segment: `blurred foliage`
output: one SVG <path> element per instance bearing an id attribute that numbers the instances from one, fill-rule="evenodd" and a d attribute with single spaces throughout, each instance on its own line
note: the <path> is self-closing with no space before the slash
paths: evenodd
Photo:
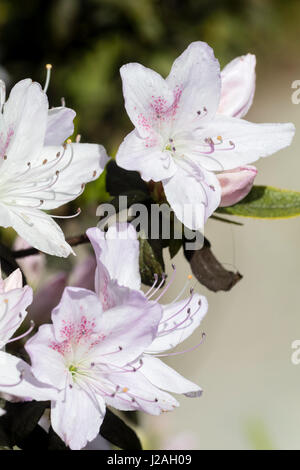
<path id="1" fill-rule="evenodd" d="M 0 0 L 0 76 L 8 72 L 11 83 L 28 76 L 40 82 L 45 80 L 45 64 L 50 62 L 54 65 L 49 92 L 50 105 L 59 105 L 62 97 L 66 98 L 66 104 L 77 111 L 76 130 L 83 136 L 82 141 L 98 142 L 104 144 L 111 156 L 115 153 L 121 140 L 132 127 L 124 109 L 119 69 L 122 64 L 132 61 L 138 61 L 166 75 L 172 62 L 187 46 L 191 41 L 202 40 L 210 44 L 223 65 L 235 56 L 250 51 L 259 54 L 260 60 L 266 62 L 276 61 L 283 65 L 297 52 L 298 21 L 300 10 L 300 1 L 293 0 L 184 0 L 26 0 L 26 6 L 18 0 Z M 83 199 L 89 202 L 97 196 L 97 203 L 107 200 L 102 181 L 90 184 Z M 295 44 L 295 51 L 290 50 Z"/>

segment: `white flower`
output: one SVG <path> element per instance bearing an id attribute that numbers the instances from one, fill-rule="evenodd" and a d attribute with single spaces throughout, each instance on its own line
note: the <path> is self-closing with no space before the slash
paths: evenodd
<path id="1" fill-rule="evenodd" d="M 123 410 L 139 410 L 156 415 L 164 411 L 171 411 L 180 404 L 168 391 L 193 397 L 201 395 L 201 388 L 178 373 L 159 359 L 163 352 L 178 345 L 194 332 L 207 311 L 206 299 L 192 292 L 187 300 L 175 300 L 172 304 L 161 306 L 157 300 L 150 300 L 157 292 L 154 285 L 147 297 L 140 289 L 141 285 L 138 269 L 139 244 L 135 230 L 131 225 L 121 224 L 109 229 L 106 236 L 97 228 L 89 229 L 87 233 L 95 249 L 97 264 L 95 279 L 96 292 L 74 287 L 65 289 L 60 303 L 52 312 L 52 325 L 41 325 L 37 334 L 28 341 L 25 347 L 31 358 L 33 372 L 40 381 L 58 389 L 59 397 L 51 403 L 51 421 L 53 429 L 71 449 L 80 449 L 95 438 L 102 423 L 107 405 Z M 166 291 L 166 285 L 159 297 Z"/>
<path id="2" fill-rule="evenodd" d="M 1 81 L 0 146 L 0 225 L 4 227 L 13 227 L 19 235 L 34 247 L 49 254 L 66 257 L 73 251 L 66 242 L 62 231 L 49 214 L 42 211 L 56 208 L 78 197 L 84 189 L 84 184 L 97 178 L 103 170 L 108 158 L 104 148 L 100 145 L 88 144 L 63 144 L 64 140 L 73 132 L 74 111 L 63 107 L 49 110 L 47 97 L 38 84 L 28 79 L 18 82 L 12 89 L 9 98 L 5 104 L 5 86 Z"/>
<path id="3" fill-rule="evenodd" d="M 201 388 L 185 378 L 162 362 L 158 357 L 181 354 L 182 352 L 164 353 L 168 350 L 174 348 L 188 338 L 197 329 L 207 312 L 208 308 L 207 299 L 191 290 L 189 298 L 181 299 L 187 285 L 171 304 L 161 304 L 162 314 L 155 337 L 142 356 L 143 366 L 140 371 L 153 385 L 164 390 L 193 397 L 201 395 Z M 139 271 L 139 244 L 136 231 L 131 224 L 121 223 L 110 227 L 106 233 L 97 228 L 89 228 L 87 233 L 95 252 L 97 263 L 97 267 L 95 275 L 95 290 L 101 301 L 104 310 L 126 303 L 130 292 L 142 293 L 141 288 L 141 279 Z M 158 284 L 157 276 L 152 287 L 145 296 L 150 301 L 158 302 L 166 292 L 174 280 L 175 269 L 173 275 L 168 283 L 163 287 L 162 292 L 158 292 L 164 281 Z"/>
<path id="4" fill-rule="evenodd" d="M 206 220 L 220 204 L 221 189 L 215 172 L 234 169 L 276 152 L 290 144 L 294 133 L 294 126 L 290 124 L 254 124 L 241 119 L 220 114 L 221 83 L 220 68 L 211 48 L 206 43 L 194 42 L 175 61 L 169 75 L 165 80 L 157 73 L 136 63 L 130 63 L 121 68 L 126 110 L 135 128 L 124 140 L 119 149 L 116 157 L 118 165 L 126 169 L 139 171 L 145 181 L 162 181 L 166 197 L 179 220 L 190 229 L 202 229 Z M 242 98 L 241 104 L 244 113 L 251 103 L 251 95 L 247 102 Z M 234 112 L 239 117 L 237 108 Z"/>
<path id="5" fill-rule="evenodd" d="M 26 333 L 16 338 L 11 338 L 23 321 L 27 313 L 26 309 L 30 304 L 32 300 L 32 290 L 29 286 L 22 287 L 22 276 L 20 270 L 16 269 L 7 279 L 3 280 L 0 274 L 0 349 L 5 347 L 5 345 L 26 335 L 32 328 Z M 16 396 L 28 399 L 41 400 L 48 400 L 57 397 L 57 393 L 54 388 L 46 386 L 38 381 L 31 372 L 31 368 L 25 361 L 2 350 L 0 350 L 0 392 L 10 395 Z"/>

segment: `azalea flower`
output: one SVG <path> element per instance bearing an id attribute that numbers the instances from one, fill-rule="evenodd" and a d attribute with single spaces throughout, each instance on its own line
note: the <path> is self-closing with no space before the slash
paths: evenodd
<path id="1" fill-rule="evenodd" d="M 25 361 L 2 350 L 8 344 L 25 336 L 32 330 L 32 326 L 27 332 L 17 337 L 13 338 L 12 337 L 23 321 L 26 315 L 26 309 L 32 301 L 32 289 L 28 286 L 22 287 L 22 276 L 20 270 L 18 269 L 8 277 L 4 281 L 0 275 L 0 393 L 26 398 L 26 400 L 46 400 L 55 398 L 57 394 L 54 388 L 46 386 L 38 381 L 33 375 L 30 367 Z"/>
<path id="2" fill-rule="evenodd" d="M 239 118 L 224 115 L 225 97 L 220 107 L 221 90 L 222 86 L 219 63 L 215 58 L 212 49 L 204 42 L 193 42 L 175 61 L 168 76 L 165 80 L 157 73 L 136 63 L 125 64 L 121 69 L 126 110 L 135 128 L 124 140 L 118 151 L 116 159 L 119 166 L 129 170 L 138 170 L 145 181 L 162 182 L 166 197 L 179 220 L 190 229 L 203 229 L 204 223 L 219 205 L 221 200 L 221 189 L 216 173 L 237 168 L 255 161 L 260 157 L 266 157 L 289 145 L 294 134 L 294 126 L 290 124 L 254 124 Z M 251 98 L 240 103 L 240 109 L 235 105 L 230 112 L 237 116 L 246 111 L 251 102 Z M 225 89 L 227 74 L 229 83 L 233 83 L 229 76 L 230 68 L 225 73 Z"/>
<path id="3" fill-rule="evenodd" d="M 37 334 L 28 341 L 25 347 L 31 358 L 33 372 L 39 381 L 59 389 L 59 398 L 51 402 L 51 423 L 54 430 L 71 449 L 80 449 L 97 436 L 105 414 L 106 404 L 121 410 L 139 410 L 156 415 L 164 411 L 170 411 L 179 405 L 176 399 L 166 391 L 184 393 L 190 396 L 199 396 L 202 390 L 159 360 L 160 352 L 174 346 L 190 335 L 207 311 L 206 301 L 196 294 L 185 301 L 179 301 L 163 309 L 158 302 L 141 292 L 136 271 L 138 250 L 138 242 L 134 228 L 125 224 L 118 227 L 110 228 L 106 239 L 99 229 L 89 229 L 88 234 L 97 250 L 96 293 L 81 288 L 69 287 L 65 289 L 60 304 L 52 311 L 52 325 L 41 325 Z M 103 272 L 108 276 L 109 289 L 102 288 Z M 123 285 L 110 276 L 114 272 Z M 102 244 L 107 248 L 102 257 Z M 119 272 L 115 267 L 119 256 Z M 114 234 L 120 234 L 119 239 L 113 239 Z M 108 263 L 114 250 L 112 262 Z M 155 285 L 151 291 L 155 295 Z M 127 233 L 130 240 L 124 239 Z M 106 265 L 102 261 L 104 257 Z"/>
<path id="4" fill-rule="evenodd" d="M 64 140 L 73 132 L 74 111 L 63 107 L 53 109 L 49 111 L 47 96 L 38 83 L 27 79 L 19 82 L 12 89 L 8 100 L 5 103 L 5 85 L 1 81 L 0 122 L 0 163 L 1 167 L 0 186 L 0 224 L 4 227 L 13 227 L 20 236 L 35 248 L 50 254 L 65 257 L 72 253 L 72 249 L 65 240 L 62 230 L 53 220 L 53 216 L 42 211 L 54 209 L 78 197 L 84 191 L 84 184 L 97 178 L 103 170 L 108 158 L 104 148 L 100 145 L 73 143 L 63 144 Z"/>
<path id="5" fill-rule="evenodd" d="M 136 231 L 131 224 L 121 223 L 110 227 L 106 233 L 97 228 L 91 228 L 86 231 L 95 252 L 97 263 L 97 267 L 95 275 L 95 290 L 101 301 L 104 311 L 126 301 L 129 292 L 135 291 L 143 295 L 149 301 L 154 299 L 157 293 L 155 301 L 159 302 L 171 285 L 175 276 L 175 269 L 169 282 L 163 287 L 162 292 L 158 293 L 165 280 L 164 276 L 159 284 L 157 275 L 152 286 L 145 295 L 141 290 L 141 279 L 139 271 L 139 244 Z M 187 299 L 180 300 L 189 283 L 188 280 L 182 290 L 173 302 L 169 304 L 162 304 L 162 316 L 158 325 L 157 333 L 152 343 L 145 351 L 142 357 L 143 365 L 140 371 L 152 384 L 165 390 L 190 396 L 200 396 L 201 388 L 180 375 L 157 358 L 172 355 L 182 354 L 181 352 L 165 353 L 169 349 L 174 348 L 190 336 L 200 324 L 207 312 L 208 306 L 206 298 L 191 290 L 190 295 Z"/>

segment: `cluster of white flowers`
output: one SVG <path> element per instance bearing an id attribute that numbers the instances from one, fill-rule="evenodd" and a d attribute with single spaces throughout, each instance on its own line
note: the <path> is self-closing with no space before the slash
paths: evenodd
<path id="1" fill-rule="evenodd" d="M 108 405 L 120 410 L 139 410 L 156 415 L 177 408 L 178 402 L 169 392 L 195 397 L 201 396 L 201 388 L 180 375 L 161 361 L 161 357 L 179 354 L 179 352 L 166 353 L 190 336 L 200 324 L 208 309 L 207 300 L 192 290 L 186 299 L 181 292 L 171 304 L 159 303 L 172 281 L 159 283 L 157 277 L 147 294 L 142 291 L 139 269 L 139 242 L 132 224 L 115 224 L 105 233 L 98 228 L 89 228 L 87 235 L 94 249 L 96 262 L 94 290 L 81 287 L 65 287 L 60 301 L 52 311 L 50 323 L 38 319 L 37 310 L 34 315 L 41 328 L 25 344 L 32 365 L 4 351 L 5 345 L 33 331 L 33 324 L 22 336 L 12 337 L 21 324 L 33 299 L 32 287 L 22 285 L 22 275 L 18 269 L 0 283 L 0 393 L 25 400 L 51 400 L 51 424 L 54 430 L 71 449 L 81 449 L 98 435 Z M 260 157 L 269 155 L 290 144 L 294 133 L 293 124 L 254 124 L 241 119 L 251 106 L 255 87 L 255 57 L 249 54 L 234 60 L 221 71 L 212 50 L 206 43 L 197 42 L 191 44 L 175 62 L 166 81 L 155 72 L 138 64 L 130 63 L 121 68 L 126 111 L 136 128 L 124 139 L 117 153 L 116 163 L 125 169 L 138 171 L 145 181 L 162 182 L 165 194 L 178 219 L 192 229 L 202 229 L 206 220 L 219 205 L 231 205 L 242 199 L 251 189 L 256 173 L 255 167 L 246 166 Z M 72 251 L 60 228 L 44 210 L 54 209 L 78 197 L 84 189 L 85 184 L 99 177 L 109 159 L 102 145 L 75 143 L 66 140 L 73 132 L 74 111 L 65 107 L 49 108 L 46 94 L 38 84 L 26 79 L 16 84 L 5 102 L 5 85 L 1 81 L 0 106 L 0 226 L 13 228 L 28 244 L 45 253 L 66 258 Z M 187 203 L 196 208 L 187 220 L 183 215 L 182 206 Z M 202 334 L 196 346 L 201 344 Z"/>

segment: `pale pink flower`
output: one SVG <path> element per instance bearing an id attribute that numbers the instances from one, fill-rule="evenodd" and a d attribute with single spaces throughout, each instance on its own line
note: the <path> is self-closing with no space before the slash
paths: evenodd
<path id="1" fill-rule="evenodd" d="M 84 184 L 95 179 L 101 174 L 108 159 L 105 149 L 101 145 L 73 143 L 63 144 L 65 139 L 73 129 L 74 112 L 65 108 L 57 108 L 49 112 L 47 96 L 38 83 L 33 83 L 29 78 L 17 83 L 10 92 L 9 98 L 5 103 L 5 86 L 1 82 L 0 105 L 0 164 L 1 168 L 0 185 L 0 218 L 2 227 L 13 227 L 19 235 L 35 248 L 50 254 L 65 257 L 72 253 L 72 249 L 65 240 L 63 232 L 53 220 L 53 217 L 42 210 L 52 210 L 78 197 L 84 191 Z"/>
<path id="2" fill-rule="evenodd" d="M 121 410 L 139 410 L 156 415 L 164 411 L 171 411 L 179 404 L 167 391 L 183 394 L 192 397 L 201 395 L 200 387 L 181 376 L 171 368 L 160 361 L 159 357 L 167 355 L 164 351 L 179 344 L 193 332 L 207 311 L 206 299 L 193 293 L 185 300 L 177 300 L 172 304 L 161 306 L 158 302 L 160 296 L 154 301 L 150 300 L 160 287 L 154 285 L 147 297 L 141 290 L 138 268 L 138 255 L 139 247 L 135 230 L 129 225 L 123 224 L 109 229 L 106 236 L 97 228 L 87 231 L 96 252 L 97 267 L 96 272 L 96 293 L 75 287 L 65 289 L 61 302 L 52 312 L 52 325 L 42 325 L 37 334 L 28 341 L 25 347 L 31 358 L 33 371 L 37 379 L 58 389 L 60 398 L 51 403 L 51 421 L 53 429 L 71 449 L 80 449 L 97 436 L 105 414 L 106 404 Z"/>
<path id="3" fill-rule="evenodd" d="M 105 414 L 105 404 L 107 403 L 118 408 L 121 402 L 121 409 L 141 409 L 157 415 L 162 409 L 171 410 L 178 403 L 171 396 L 153 386 L 138 370 L 142 367 L 140 356 L 154 339 L 161 316 L 161 310 L 158 304 L 145 301 L 142 295 L 132 291 L 129 295 L 126 303 L 103 312 L 101 302 L 95 293 L 81 288 L 66 288 L 59 306 L 53 310 L 52 317 L 53 325 L 42 325 L 37 334 L 28 341 L 25 347 L 31 358 L 33 372 L 39 380 L 57 388 L 60 396 L 51 406 L 51 421 L 53 429 L 71 449 L 80 449 L 97 436 Z M 137 361 L 138 367 L 134 365 Z"/>
<path id="4" fill-rule="evenodd" d="M 253 185 L 254 180 L 257 174 L 257 170 L 256 167 L 248 165 L 249 166 L 240 167 L 236 169 L 227 171 L 217 174 L 218 179 L 221 187 L 221 199 L 220 206 L 222 207 L 231 206 L 245 198 L 250 191 Z"/>
<path id="5" fill-rule="evenodd" d="M 27 313 L 26 310 L 32 300 L 32 290 L 29 286 L 22 287 L 22 276 L 20 270 L 16 269 L 9 277 L 3 280 L 0 276 L 0 392 L 14 396 L 23 397 L 27 399 L 42 400 L 48 400 L 56 397 L 57 393 L 54 388 L 46 386 L 38 381 L 33 375 L 30 367 L 25 361 L 2 350 L 7 344 L 17 340 L 29 333 L 32 329 L 18 337 L 12 338 L 12 337 L 23 321 Z"/>
<path id="6" fill-rule="evenodd" d="M 182 353 L 164 353 L 168 350 L 175 347 L 186 339 L 197 329 L 207 312 L 208 306 L 206 298 L 191 290 L 190 295 L 187 299 L 181 299 L 187 285 L 186 284 L 175 300 L 169 304 L 162 305 L 162 316 L 158 325 L 157 333 L 152 343 L 146 350 L 142 357 L 143 365 L 141 372 L 152 384 L 165 390 L 189 396 L 200 396 L 201 388 L 183 377 L 157 358 L 160 357 L 176 355 Z M 101 301 L 104 310 L 125 302 L 128 295 L 128 289 L 141 293 L 141 279 L 139 271 L 139 244 L 136 231 L 131 224 L 122 223 L 110 227 L 106 233 L 97 228 L 88 229 L 87 234 L 93 246 L 95 252 L 97 263 L 95 278 L 95 290 Z M 159 284 L 157 276 L 152 287 L 144 295 L 146 299 L 158 301 L 162 298 L 174 280 L 175 272 L 175 266 L 174 271 L 169 282 L 163 287 L 162 291 L 158 293 L 163 284 L 164 278 Z"/>
<path id="7" fill-rule="evenodd" d="M 121 69 L 126 110 L 135 128 L 124 140 L 119 149 L 116 158 L 118 165 L 126 169 L 139 171 L 145 181 L 162 181 L 166 197 L 179 220 L 190 229 L 203 229 L 204 223 L 219 205 L 221 200 L 221 188 L 215 172 L 230 170 L 243 166 L 274 153 L 290 144 L 294 134 L 294 126 L 290 124 L 254 124 L 238 118 L 220 114 L 221 82 L 220 68 L 211 48 L 205 43 L 195 41 L 175 61 L 169 75 L 165 80 L 157 73 L 136 63 L 125 64 Z M 241 110 L 234 106 L 231 111 L 239 115 L 247 110 L 252 98 L 241 100 Z M 229 72 L 225 72 L 223 98 L 226 94 L 226 82 L 232 83 Z"/>

